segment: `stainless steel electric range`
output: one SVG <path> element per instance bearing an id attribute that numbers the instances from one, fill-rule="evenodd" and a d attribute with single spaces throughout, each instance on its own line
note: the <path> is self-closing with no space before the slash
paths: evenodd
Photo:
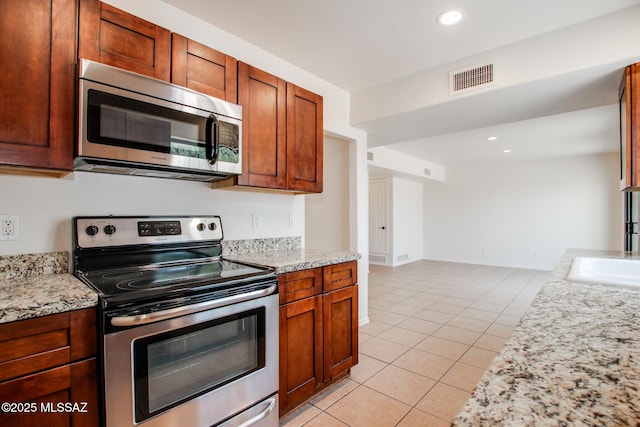
<path id="1" fill-rule="evenodd" d="M 114 216 L 73 217 L 73 273 L 97 292 L 99 296 L 103 423 L 108 427 L 141 425 L 150 427 L 165 426 L 274 426 L 278 425 L 278 289 L 274 272 L 266 268 L 227 261 L 222 256 L 222 224 L 219 216 L 134 217 Z"/>

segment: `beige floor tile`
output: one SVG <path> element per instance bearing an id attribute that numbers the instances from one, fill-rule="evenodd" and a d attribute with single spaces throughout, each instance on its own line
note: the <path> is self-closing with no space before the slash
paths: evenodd
<path id="1" fill-rule="evenodd" d="M 375 337 L 362 344 L 359 348 L 359 352 L 379 360 L 389 363 L 396 359 L 411 348 L 397 343 L 395 343 Z"/>
<path id="2" fill-rule="evenodd" d="M 478 339 L 474 345 L 475 346 L 483 349 L 492 351 L 496 352 L 500 352 L 504 346 L 505 342 L 506 342 L 506 338 L 490 335 L 484 334 Z"/>
<path id="3" fill-rule="evenodd" d="M 441 419 L 416 409 L 412 409 L 397 425 L 397 427 L 449 427 L 451 422 L 447 422 Z"/>
<path id="4" fill-rule="evenodd" d="M 442 383 L 438 383 L 416 406 L 416 408 L 427 413 L 449 422 L 452 420 L 462 407 L 464 403 L 469 397 L 470 393 Z"/>
<path id="5" fill-rule="evenodd" d="M 520 317 L 506 314 L 502 314 L 495 320 L 495 324 L 496 323 L 509 326 L 517 326 L 520 320 Z"/>
<path id="6" fill-rule="evenodd" d="M 493 322 L 498 318 L 500 314 L 498 313 L 487 311 L 470 308 L 468 308 L 459 314 L 461 316 L 488 322 Z"/>
<path id="7" fill-rule="evenodd" d="M 374 337 L 371 335 L 366 334 L 359 331 L 358 337 L 358 341 L 359 345 L 360 345 L 365 342 Z"/>
<path id="8" fill-rule="evenodd" d="M 432 335 L 437 337 L 446 339 L 464 344 L 471 345 L 482 335 L 482 333 L 460 328 L 445 325 L 432 334 Z"/>
<path id="9" fill-rule="evenodd" d="M 413 348 L 453 360 L 458 360 L 471 346 L 464 344 L 440 338 L 433 336 L 431 336 L 426 338 Z"/>
<path id="10" fill-rule="evenodd" d="M 515 328 L 513 326 L 501 325 L 494 322 L 485 332 L 485 334 L 506 338 L 510 337 L 513 332 Z"/>
<path id="11" fill-rule="evenodd" d="M 388 301 L 390 306 L 391 305 L 395 303 L 398 303 L 408 298 L 407 297 L 407 296 L 402 295 L 398 295 L 391 292 L 388 293 L 382 294 L 377 296 L 377 298 L 381 300 Z"/>
<path id="12" fill-rule="evenodd" d="M 394 326 L 411 317 L 403 315 L 389 312 L 378 309 L 372 309 L 369 313 L 369 318 L 373 321 L 389 325 Z"/>
<path id="13" fill-rule="evenodd" d="M 462 313 L 460 316 L 456 316 L 447 323 L 447 325 L 470 330 L 477 332 L 485 332 L 491 324 L 491 322 L 465 317 L 464 318 Z"/>
<path id="14" fill-rule="evenodd" d="M 429 307 L 429 310 L 450 314 L 457 315 L 466 309 L 464 307 L 456 305 L 448 304 L 441 302 L 439 302 Z"/>
<path id="15" fill-rule="evenodd" d="M 405 353 L 392 363 L 394 365 L 427 377 L 438 381 L 453 365 L 456 361 L 444 357 L 414 349 L 411 349 Z"/>
<path id="16" fill-rule="evenodd" d="M 421 333 L 417 332 L 407 329 L 400 327 L 393 327 L 378 335 L 378 338 L 385 339 L 392 342 L 412 347 L 424 339 L 428 335 Z"/>
<path id="17" fill-rule="evenodd" d="M 457 363 L 442 377 L 441 382 L 466 391 L 471 392 L 476 386 L 485 371 L 485 369 L 480 368 L 462 363 Z"/>
<path id="18" fill-rule="evenodd" d="M 325 410 L 339 400 L 359 386 L 360 384 L 348 378 L 346 378 L 330 386 L 326 389 L 314 396 L 309 402 L 321 410 Z"/>
<path id="19" fill-rule="evenodd" d="M 409 306 L 404 302 L 400 302 L 402 303 L 394 304 L 384 309 L 389 312 L 399 314 L 406 316 L 412 316 L 417 313 L 424 309 L 417 307 Z"/>
<path id="20" fill-rule="evenodd" d="M 471 347 L 459 360 L 460 362 L 483 369 L 487 369 L 495 357 L 499 353 L 475 347 Z"/>
<path id="21" fill-rule="evenodd" d="M 411 407 L 383 394 L 373 390 L 364 386 L 360 386 L 329 408 L 326 412 L 332 416 L 352 427 L 393 426 L 397 424 L 409 411 Z"/>
<path id="22" fill-rule="evenodd" d="M 440 324 L 445 324 L 456 316 L 454 314 L 444 313 L 428 309 L 420 312 L 414 315 L 413 318 L 416 318 L 429 321 Z"/>
<path id="23" fill-rule="evenodd" d="M 441 327 L 442 325 L 438 323 L 413 317 L 406 320 L 399 324 L 398 327 L 407 329 L 427 335 L 431 334 Z"/>
<path id="24" fill-rule="evenodd" d="M 387 363 L 360 353 L 358 363 L 357 365 L 351 368 L 351 372 L 350 377 L 353 381 L 360 383 L 364 383 L 368 379 L 384 368 L 387 364 Z"/>
<path id="25" fill-rule="evenodd" d="M 279 424 L 282 427 L 298 427 L 302 426 L 321 413 L 321 409 L 317 408 L 310 404 L 305 404 L 281 418 Z"/>
<path id="26" fill-rule="evenodd" d="M 432 299 L 424 298 L 419 296 L 415 296 L 413 297 L 408 299 L 404 302 L 407 306 L 421 308 L 421 309 L 425 309 L 436 303 L 436 300 Z"/>
<path id="27" fill-rule="evenodd" d="M 507 305 L 505 304 L 501 304 L 494 302 L 490 302 L 476 301 L 468 307 L 474 309 L 486 311 L 495 313 L 500 314 L 504 311 Z"/>
<path id="28" fill-rule="evenodd" d="M 375 336 L 383 332 L 392 326 L 386 324 L 373 321 L 371 321 L 367 324 L 359 327 L 359 331 L 365 333 L 369 335 Z"/>
<path id="29" fill-rule="evenodd" d="M 471 305 L 474 301 L 475 300 L 465 298 L 453 297 L 448 297 L 441 300 L 440 303 L 448 304 L 466 308 L 467 307 Z"/>
<path id="30" fill-rule="evenodd" d="M 435 384 L 435 380 L 421 376 L 421 375 L 402 369 L 392 365 L 388 366 L 368 380 L 364 385 L 374 390 L 382 393 L 408 405 L 414 406 Z"/>
<path id="31" fill-rule="evenodd" d="M 369 305 L 368 303 L 369 308 L 373 308 L 384 309 L 392 305 L 393 304 L 388 301 L 377 298 L 369 298 Z"/>
<path id="32" fill-rule="evenodd" d="M 305 427 L 344 427 L 348 425 L 326 413 L 322 412 L 306 424 L 305 423 Z"/>

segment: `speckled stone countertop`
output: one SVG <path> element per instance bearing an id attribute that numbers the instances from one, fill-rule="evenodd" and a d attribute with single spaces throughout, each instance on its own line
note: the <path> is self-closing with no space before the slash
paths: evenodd
<path id="1" fill-rule="evenodd" d="M 264 252 L 253 252 L 238 254 L 229 254 L 224 257 L 230 260 L 242 262 L 274 268 L 277 274 L 291 272 L 318 267 L 345 262 L 352 261 L 359 259 L 358 254 L 347 252 L 339 252 L 324 250 L 320 250 L 297 248 L 298 249 L 268 251 Z"/>
<path id="2" fill-rule="evenodd" d="M 574 256 L 589 256 L 640 259 L 636 252 L 633 256 L 620 252 L 569 250 L 558 264 L 549 281 L 544 285 L 501 352 L 493 361 L 471 396 L 453 421 L 454 426 L 578 426 L 591 425 L 605 426 L 640 425 L 640 290 L 566 281 Z"/>
<path id="3" fill-rule="evenodd" d="M 68 254 L 64 252 L 42 254 L 30 254 L 0 257 L 0 323 L 4 323 L 84 308 L 96 306 L 97 302 L 97 294 L 68 272 Z"/>

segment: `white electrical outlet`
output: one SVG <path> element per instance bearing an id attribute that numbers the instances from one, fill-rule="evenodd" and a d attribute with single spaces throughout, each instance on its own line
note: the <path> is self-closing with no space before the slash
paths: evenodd
<path id="1" fill-rule="evenodd" d="M 289 217 L 289 224 L 290 228 L 294 228 L 297 227 L 297 217 L 295 214 L 291 213 Z"/>
<path id="2" fill-rule="evenodd" d="M 0 215 L 0 240 L 18 240 L 19 236 L 19 226 L 18 221 L 19 217 L 16 215 Z"/>
<path id="3" fill-rule="evenodd" d="M 262 228 L 262 216 L 259 214 L 254 214 L 256 213 L 252 214 L 252 228 L 254 229 L 258 229 Z"/>

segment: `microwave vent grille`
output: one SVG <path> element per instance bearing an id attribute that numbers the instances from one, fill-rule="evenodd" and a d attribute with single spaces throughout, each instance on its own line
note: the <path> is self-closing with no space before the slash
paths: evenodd
<path id="1" fill-rule="evenodd" d="M 449 92 L 450 96 L 456 95 L 492 86 L 496 84 L 497 70 L 497 64 L 496 60 L 491 62 L 459 70 L 449 72 Z"/>

